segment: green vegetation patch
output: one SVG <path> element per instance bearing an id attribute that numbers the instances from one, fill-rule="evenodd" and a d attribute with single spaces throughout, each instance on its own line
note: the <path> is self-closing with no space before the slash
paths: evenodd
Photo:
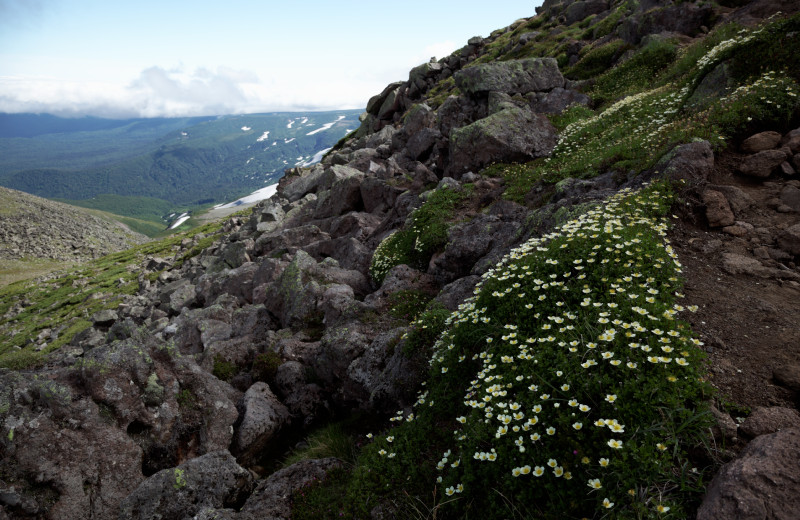
<path id="1" fill-rule="evenodd" d="M 631 47 L 622 40 L 616 39 L 597 47 L 591 48 L 585 47 L 587 51 L 576 64 L 565 71 L 565 75 L 573 79 L 587 79 L 596 76 L 610 68 L 626 49 Z"/>
<path id="2" fill-rule="evenodd" d="M 418 269 L 426 268 L 431 256 L 446 244 L 448 230 L 452 222 L 453 215 L 459 204 L 468 199 L 473 190 L 473 185 L 465 185 L 457 190 L 445 186 L 432 192 L 424 204 L 409 216 L 410 222 L 402 229 L 393 233 L 384 239 L 374 252 L 370 267 L 370 275 L 376 283 L 380 284 L 390 269 L 402 263 Z"/>
<path id="3" fill-rule="evenodd" d="M 680 263 L 665 237 L 667 225 L 663 217 L 672 201 L 668 187 L 660 183 L 637 192 L 623 192 L 543 238 L 534 238 L 510 253 L 484 277 L 477 293 L 446 320 L 446 328 L 434 347 L 429 378 L 412 412 L 392 418 L 400 425 L 376 438 L 363 452 L 348 489 L 352 496 L 373 497 L 360 513 L 365 515 L 377 502 L 405 503 L 445 518 L 549 518 L 600 517 L 610 514 L 617 518 L 685 518 L 702 490 L 703 468 L 687 472 L 687 453 L 703 436 L 709 420 L 704 408 L 708 387 L 702 380 L 703 354 L 688 325 L 680 319 Z"/>
<path id="4" fill-rule="evenodd" d="M 556 183 L 567 178 L 590 178 L 609 170 L 630 177 L 653 167 L 661 157 L 677 145 L 701 138 L 720 150 L 729 141 L 766 129 L 788 129 L 800 120 L 800 86 L 797 67 L 788 67 L 800 52 L 800 36 L 786 35 L 784 46 L 790 51 L 781 50 L 778 35 L 790 29 L 800 35 L 800 14 L 753 30 L 741 29 L 734 25 L 718 28 L 707 38 L 679 52 L 669 40 L 652 40 L 630 59 L 597 77 L 591 93 L 599 103 L 616 101 L 593 111 L 583 107 L 571 107 L 562 114 L 551 118 L 560 131 L 559 140 L 550 157 L 516 165 L 500 165 L 493 167 L 507 182 L 506 198 L 522 201 L 533 186 L 540 182 Z M 706 81 L 704 86 L 710 93 L 706 102 L 697 103 L 696 91 L 707 76 L 720 67 L 728 67 L 719 85 Z M 751 49 L 763 56 L 774 56 L 776 60 L 758 64 L 745 57 Z"/>
<path id="5" fill-rule="evenodd" d="M 677 44 L 671 40 L 653 39 L 636 52 L 630 59 L 626 60 L 603 74 L 597 79 L 589 94 L 595 105 L 601 105 L 633 92 L 637 92 L 649 87 L 649 83 L 676 60 L 678 52 Z M 575 64 L 577 68 L 584 60 Z M 599 67 L 592 70 L 592 72 L 597 71 Z M 589 58 L 590 52 L 584 59 Z M 588 77 L 596 75 L 592 74 Z"/>
<path id="6" fill-rule="evenodd" d="M 147 256 L 172 257 L 183 239 L 203 233 L 203 238 L 198 241 L 198 245 L 210 245 L 220 228 L 220 223 L 211 223 L 193 230 L 187 234 L 178 234 L 117 253 L 111 254 L 65 271 L 58 277 L 45 281 L 30 280 L 13 283 L 0 288 L 0 368 L 24 369 L 42 362 L 46 355 L 71 342 L 75 335 L 91 326 L 90 318 L 96 312 L 106 309 L 116 309 L 124 296 L 134 294 L 138 291 L 138 276 L 142 263 Z M 199 248 L 192 248 L 180 259 L 183 261 L 201 252 Z M 34 340 L 41 334 L 45 334 L 44 347 L 35 345 Z M 14 312 L 10 311 L 18 305 L 22 305 Z"/>

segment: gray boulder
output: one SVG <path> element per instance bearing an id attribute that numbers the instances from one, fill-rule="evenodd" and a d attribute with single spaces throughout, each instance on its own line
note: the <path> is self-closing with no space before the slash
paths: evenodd
<path id="1" fill-rule="evenodd" d="M 243 506 L 239 516 L 239 520 L 286 519 L 291 518 L 291 495 L 313 482 L 323 480 L 328 472 L 343 465 L 339 459 L 332 458 L 301 461 L 278 471 L 261 481 Z"/>
<path id="2" fill-rule="evenodd" d="M 323 290 L 322 286 L 308 272 L 318 264 L 305 250 L 298 250 L 290 264 L 283 271 L 276 281 L 270 285 L 267 291 L 265 302 L 266 309 L 277 317 L 282 327 L 288 327 L 293 326 L 302 328 L 308 321 L 313 319 L 317 312 L 317 301 Z"/>
<path id="3" fill-rule="evenodd" d="M 581 21 L 589 16 L 602 13 L 608 10 L 609 6 L 607 0 L 579 0 L 568 5 L 564 12 L 566 19 L 565 25 L 571 25 L 576 22 Z"/>
<path id="4" fill-rule="evenodd" d="M 773 433 L 786 429 L 795 428 L 800 428 L 800 413 L 793 409 L 784 407 L 774 406 L 776 407 L 757 407 L 752 413 L 739 427 L 740 431 L 751 438 Z"/>
<path id="5" fill-rule="evenodd" d="M 786 160 L 787 156 L 783 151 L 777 150 L 766 150 L 754 154 L 747 157 L 739 167 L 739 171 L 745 175 L 758 178 L 766 178 L 770 176 L 772 172 Z"/>
<path id="6" fill-rule="evenodd" d="M 308 367 L 297 361 L 291 360 L 279 365 L 275 379 L 276 389 L 282 397 L 286 406 L 293 415 L 302 419 L 304 424 L 312 424 L 320 414 L 327 411 L 323 392 L 321 386 L 308 381 Z"/>
<path id="7" fill-rule="evenodd" d="M 525 94 L 532 92 L 548 91 L 558 87 L 563 87 L 565 81 L 554 58 L 529 58 L 525 59 L 481 64 L 461 70 L 454 75 L 456 84 L 462 92 L 469 95 L 486 94 L 492 91 L 503 92 L 509 94 Z"/>
<path id="8" fill-rule="evenodd" d="M 115 422 L 104 419 L 97 404 L 89 398 L 81 398 L 64 384 L 46 378 L 53 374 L 30 376 L 6 371 L 0 374 L 0 418 L 4 427 L 0 445 L 0 465 L 3 469 L 3 480 L 21 479 L 34 483 L 37 489 L 45 491 L 43 495 L 29 495 L 25 487 L 21 487 L 11 496 L 6 496 L 5 510 L 13 519 L 33 517 L 82 519 L 115 517 L 117 505 L 141 482 L 142 450 Z"/>
<path id="9" fill-rule="evenodd" d="M 378 116 L 380 109 L 393 92 L 398 88 L 403 85 L 403 82 L 396 82 L 391 84 L 387 85 L 381 93 L 371 98 L 368 102 L 366 107 L 367 113 Z"/>
<path id="10" fill-rule="evenodd" d="M 659 161 L 655 168 L 674 181 L 685 181 L 694 184 L 703 183 L 714 168 L 714 154 L 708 141 L 699 141 L 681 145 L 676 147 Z"/>
<path id="11" fill-rule="evenodd" d="M 191 460 L 177 467 L 160 471 L 141 483 L 121 504 L 118 519 L 123 520 L 178 519 L 189 518 L 204 508 L 221 508 L 238 504 L 247 496 L 252 488 L 253 478 L 250 472 L 239 466 L 233 456 L 226 450 L 209 453 Z"/>
<path id="12" fill-rule="evenodd" d="M 792 520 L 797 518 L 797 513 L 800 509 L 800 495 L 797 491 L 800 480 L 800 429 L 796 428 L 761 436 L 750 442 L 737 459 L 724 465 L 709 486 L 706 496 L 697 513 L 697 520 L 726 520 L 730 519 L 749 520 L 771 519 L 776 520 Z"/>
<path id="13" fill-rule="evenodd" d="M 529 109 L 510 108 L 488 116 L 462 128 L 452 131 L 450 135 L 450 163 L 448 167 L 448 173 L 455 178 L 459 178 L 461 174 L 471 170 L 477 171 L 494 162 L 520 162 L 549 155 L 557 142 L 557 132 L 545 115 L 533 114 Z"/>
<path id="14" fill-rule="evenodd" d="M 319 164 L 307 169 L 298 170 L 294 175 L 286 175 L 280 180 L 288 183 L 284 186 L 281 186 L 280 195 L 292 202 L 299 200 L 309 193 L 316 193 L 324 172 L 323 166 Z"/>
<path id="15" fill-rule="evenodd" d="M 591 99 L 586 95 L 577 91 L 558 87 L 547 93 L 531 93 L 526 96 L 530 102 L 530 107 L 533 112 L 540 113 L 553 113 L 558 114 L 564 111 L 568 107 L 575 104 L 588 105 Z"/>
<path id="16" fill-rule="evenodd" d="M 330 190 L 320 193 L 314 214 L 314 218 L 322 219 L 324 218 L 341 215 L 350 211 L 359 211 L 363 206 L 360 187 L 362 176 L 351 176 L 346 178 L 338 180 L 334 183 Z"/>
<path id="17" fill-rule="evenodd" d="M 283 427 L 288 423 L 290 416 L 288 409 L 284 406 L 272 392 L 268 384 L 263 382 L 256 382 L 247 390 L 242 399 L 240 407 L 242 410 L 241 421 L 236 430 L 233 452 L 237 455 L 238 459 L 249 465 L 257 462 L 258 458 L 275 438 Z"/>
<path id="18" fill-rule="evenodd" d="M 772 131 L 766 131 L 754 135 L 746 139 L 742 144 L 742 150 L 747 153 L 755 153 L 776 148 L 782 138 L 780 133 Z"/>
<path id="19" fill-rule="evenodd" d="M 781 233 L 778 237 L 778 244 L 781 249 L 794 256 L 800 256 L 800 224 L 793 225 Z"/>
<path id="20" fill-rule="evenodd" d="M 702 200 L 706 207 L 706 216 L 710 227 L 719 227 L 730 226 L 734 224 L 735 218 L 727 200 L 723 194 L 718 191 L 712 190 L 705 190 L 702 194 Z"/>

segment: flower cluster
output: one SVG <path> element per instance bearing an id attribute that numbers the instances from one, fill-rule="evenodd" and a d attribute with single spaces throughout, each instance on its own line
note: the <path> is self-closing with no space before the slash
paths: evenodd
<path id="1" fill-rule="evenodd" d="M 479 493 L 469 483 L 492 480 L 520 493 L 519 498 L 545 500 L 563 493 L 584 495 L 577 510 L 607 510 L 631 501 L 626 492 L 633 485 L 647 488 L 652 473 L 632 471 L 628 464 L 646 459 L 656 473 L 669 468 L 670 453 L 656 447 L 678 442 L 661 423 L 660 407 L 672 405 L 676 394 L 689 396 L 698 379 L 700 351 L 687 326 L 676 318 L 685 308 L 677 303 L 681 264 L 666 238 L 666 223 L 660 218 L 671 200 L 657 185 L 638 192 L 624 191 L 546 236 L 532 239 L 511 252 L 483 276 L 472 297 L 448 318 L 446 331 L 435 344 L 431 363 L 431 377 L 416 403 L 416 417 L 434 414 L 448 405 L 442 389 L 464 384 L 458 411 L 453 418 L 452 441 L 434 468 L 445 495 Z M 542 486 L 515 488 L 513 483 L 534 477 Z"/>

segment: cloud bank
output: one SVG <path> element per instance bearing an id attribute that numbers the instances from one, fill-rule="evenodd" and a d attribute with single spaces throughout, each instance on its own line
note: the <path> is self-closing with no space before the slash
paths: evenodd
<path id="1" fill-rule="evenodd" d="M 54 114 L 67 117 L 90 116 L 114 118 L 141 117 L 172 117 L 286 111 L 329 110 L 364 107 L 369 97 L 381 91 L 388 82 L 377 78 L 358 78 L 356 74 L 335 76 L 314 73 L 312 66 L 307 73 L 269 78 L 265 81 L 252 71 L 220 67 L 215 70 L 204 68 L 187 71 L 179 67 L 170 69 L 154 66 L 142 70 L 138 76 L 126 84 L 99 81 L 89 82 L 65 81 L 56 78 L 0 76 L 0 112 L 13 113 L 25 112 Z"/>

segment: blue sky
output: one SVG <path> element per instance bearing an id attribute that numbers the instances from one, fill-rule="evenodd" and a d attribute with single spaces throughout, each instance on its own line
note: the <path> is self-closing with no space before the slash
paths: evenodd
<path id="1" fill-rule="evenodd" d="M 95 115 L 108 117 L 201 115 L 274 111 L 361 108 L 389 82 L 407 79 L 409 69 L 433 56 L 439 58 L 466 44 L 470 36 L 483 36 L 520 18 L 533 16 L 541 0 L 476 1 L 466 0 L 406 0 L 402 2 L 351 1 L 159 0 L 0 0 L 0 112 L 48 112 L 63 115 Z"/>

